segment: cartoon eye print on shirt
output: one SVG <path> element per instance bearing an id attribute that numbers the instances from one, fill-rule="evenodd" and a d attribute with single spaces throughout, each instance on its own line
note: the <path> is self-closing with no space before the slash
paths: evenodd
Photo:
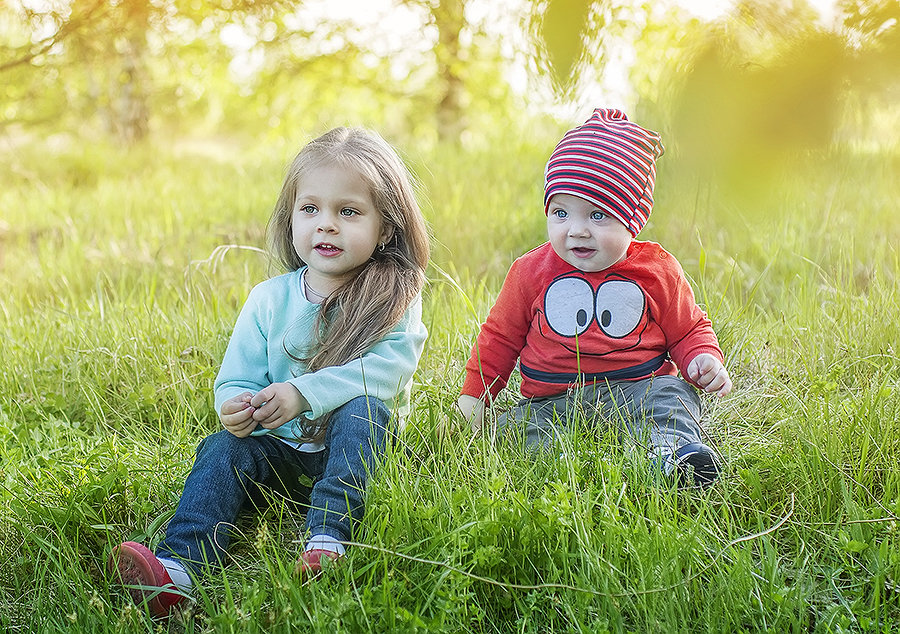
<path id="1" fill-rule="evenodd" d="M 605 336 L 614 340 L 623 339 L 634 333 L 643 322 L 645 326 L 646 301 L 643 291 L 635 282 L 625 279 L 607 279 L 594 290 L 588 281 L 580 277 L 561 277 L 551 283 L 544 295 L 544 314 L 547 324 L 556 335 L 566 338 L 582 337 L 594 322 Z M 591 354 L 586 350 L 582 350 L 581 354 Z"/>
<path id="2" fill-rule="evenodd" d="M 628 336 L 638 325 L 643 317 L 645 306 L 645 300 L 643 292 L 634 282 L 622 280 L 608 280 L 599 286 L 596 293 L 595 310 L 595 316 L 602 331 L 611 338 L 619 339 Z"/>
<path id="3" fill-rule="evenodd" d="M 594 316 L 594 292 L 590 284 L 582 278 L 566 277 L 554 281 L 547 289 L 544 299 L 544 306 L 545 314 L 548 324 L 554 332 L 565 337 L 573 337 L 582 335 L 588 328 Z"/>

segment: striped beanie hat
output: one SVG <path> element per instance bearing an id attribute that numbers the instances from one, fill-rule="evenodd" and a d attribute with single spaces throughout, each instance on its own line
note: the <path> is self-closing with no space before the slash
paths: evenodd
<path id="1" fill-rule="evenodd" d="M 577 196 L 588 201 L 622 222 L 633 236 L 637 235 L 647 222 L 653 205 L 653 191 L 656 173 L 656 159 L 665 152 L 659 134 L 645 129 L 629 121 L 623 111 L 612 109 L 595 109 L 590 118 L 583 124 L 566 133 L 551 155 L 546 167 L 544 203 L 546 215 L 552 195 L 561 193 Z"/>

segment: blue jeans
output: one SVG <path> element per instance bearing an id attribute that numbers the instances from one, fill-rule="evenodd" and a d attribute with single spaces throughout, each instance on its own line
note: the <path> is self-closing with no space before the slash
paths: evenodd
<path id="1" fill-rule="evenodd" d="M 239 438 L 224 430 L 206 437 L 198 446 L 195 461 L 174 515 L 156 552 L 157 556 L 179 560 L 195 573 L 201 573 L 205 564 L 221 564 L 239 514 L 262 497 L 261 492 L 268 488 L 307 505 L 306 526 L 310 534 L 326 534 L 340 541 L 349 541 L 364 512 L 364 495 L 367 478 L 385 447 L 390 412 L 381 400 L 370 397 L 357 397 L 333 412 L 326 431 L 324 451 L 312 453 L 300 452 L 272 435 Z M 304 475 L 314 481 L 311 490 L 299 482 Z"/>

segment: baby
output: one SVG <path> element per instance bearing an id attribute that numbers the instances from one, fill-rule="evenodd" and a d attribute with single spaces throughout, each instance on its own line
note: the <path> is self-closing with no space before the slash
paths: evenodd
<path id="1" fill-rule="evenodd" d="M 520 403 L 498 418 L 498 430 L 524 427 L 526 445 L 532 448 L 548 448 L 576 409 L 608 419 L 620 416 L 634 440 L 647 443 L 648 455 L 666 476 L 676 477 L 681 485 L 708 485 L 719 475 L 719 456 L 701 440 L 699 390 L 724 397 L 733 387 L 711 322 L 698 306 L 678 260 L 656 243 L 636 239 L 652 211 L 657 159 L 664 151 L 659 135 L 629 121 L 620 110 L 596 109 L 584 124 L 566 133 L 551 155 L 546 168 L 544 202 L 549 241 L 515 260 L 471 352 L 458 406 L 477 431 L 482 425 L 485 406 L 504 388 L 517 361 L 522 378 Z"/>

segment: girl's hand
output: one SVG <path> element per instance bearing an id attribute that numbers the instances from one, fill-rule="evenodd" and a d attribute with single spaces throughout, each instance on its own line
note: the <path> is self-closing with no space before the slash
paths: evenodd
<path id="1" fill-rule="evenodd" d="M 260 391 L 251 399 L 250 404 L 255 410 L 252 415 L 254 422 L 267 429 L 274 429 L 294 419 L 303 412 L 310 409 L 308 402 L 298 389 L 289 383 L 283 382 L 272 384 Z"/>
<path id="2" fill-rule="evenodd" d="M 708 353 L 701 353 L 689 362 L 685 373 L 695 384 L 706 392 L 722 397 L 728 394 L 732 388 L 732 384 L 726 368 L 716 357 Z"/>
<path id="3" fill-rule="evenodd" d="M 219 415 L 224 428 L 237 437 L 247 437 L 255 428 L 257 423 L 252 417 L 255 409 L 250 405 L 252 395 L 250 392 L 245 392 L 224 402 Z"/>

